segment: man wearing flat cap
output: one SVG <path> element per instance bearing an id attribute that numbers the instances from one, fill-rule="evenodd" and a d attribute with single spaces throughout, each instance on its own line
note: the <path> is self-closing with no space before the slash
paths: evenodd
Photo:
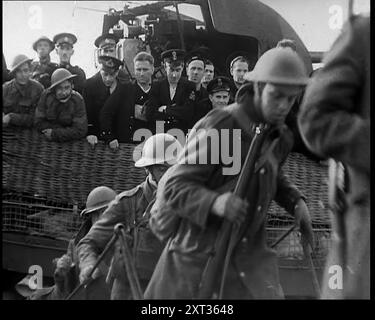
<path id="1" fill-rule="evenodd" d="M 77 77 L 64 68 L 59 68 L 52 74 L 51 81 L 51 86 L 42 94 L 35 112 L 35 125 L 38 131 L 44 134 L 47 139 L 53 141 L 62 142 L 76 140 L 80 139 L 86 136 L 87 130 L 87 120 L 85 104 L 81 95 L 77 92 L 73 90 L 73 78 Z"/>
<path id="2" fill-rule="evenodd" d="M 66 69 L 71 73 L 76 76 L 73 81 L 74 86 L 74 90 L 82 94 L 84 86 L 86 79 L 85 71 L 78 66 L 72 66 L 70 63 L 71 58 L 74 53 L 73 47 L 77 40 L 76 36 L 70 33 L 61 33 L 54 36 L 53 41 L 55 43 L 57 55 L 59 56 L 59 63 L 58 67 Z"/>
<path id="3" fill-rule="evenodd" d="M 202 118 L 209 112 L 213 109 L 220 109 L 228 105 L 230 98 L 231 85 L 231 81 L 228 77 L 219 76 L 210 81 L 207 86 L 208 96 L 207 98 L 203 100 L 196 104 L 196 108 L 194 114 L 194 121 L 193 125 Z"/>
<path id="4" fill-rule="evenodd" d="M 100 113 L 105 103 L 111 94 L 118 89 L 118 74 L 121 63 L 121 61 L 112 56 L 99 56 L 100 70 L 92 77 L 87 80 L 83 93 L 83 97 L 85 102 L 88 120 L 88 134 L 87 139 L 88 143 L 94 147 L 98 141 L 101 132 L 100 125 Z"/>
<path id="5" fill-rule="evenodd" d="M 51 75 L 58 67 L 57 63 L 51 62 L 50 53 L 55 49 L 55 45 L 47 36 L 42 36 L 36 40 L 33 44 L 33 50 L 37 52 L 38 57 L 38 61 L 33 61 L 31 67 L 32 75 L 32 79 L 36 80 L 42 84 L 44 88 L 48 88 L 51 84 Z"/>
<path id="6" fill-rule="evenodd" d="M 184 61 L 185 51 L 177 49 L 173 49 L 163 52 L 161 56 L 166 74 L 166 78 L 154 83 L 151 90 L 150 96 L 150 100 L 146 103 L 145 114 L 148 121 L 164 121 L 164 133 L 173 128 L 181 129 L 186 134 L 191 123 L 194 110 L 195 96 L 195 92 L 196 88 L 195 84 L 185 79 L 181 78 L 184 66 Z"/>
<path id="7" fill-rule="evenodd" d="M 13 79 L 3 84 L 3 126 L 14 125 L 12 126 L 29 127 L 33 125 L 35 109 L 43 90 L 43 86 L 39 83 L 31 79 L 31 59 L 21 53 L 13 59 L 10 70 L 10 74 L 13 78 Z"/>

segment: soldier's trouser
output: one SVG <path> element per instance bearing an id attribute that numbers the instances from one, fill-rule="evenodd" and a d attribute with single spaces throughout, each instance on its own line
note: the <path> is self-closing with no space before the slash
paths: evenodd
<path id="1" fill-rule="evenodd" d="M 111 300 L 133 300 L 133 298 L 130 286 L 127 280 L 122 279 L 118 278 L 115 278 L 112 286 L 111 295 Z M 149 281 L 140 279 L 140 283 L 142 290 L 143 293 Z"/>

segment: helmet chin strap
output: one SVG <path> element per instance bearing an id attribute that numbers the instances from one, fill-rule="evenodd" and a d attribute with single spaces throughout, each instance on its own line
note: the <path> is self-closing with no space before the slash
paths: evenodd
<path id="1" fill-rule="evenodd" d="M 59 99 L 60 102 L 64 103 L 68 101 L 70 99 L 71 95 L 70 93 L 67 98 L 63 99 Z"/>
<path id="2" fill-rule="evenodd" d="M 156 187 L 158 186 L 158 185 L 151 172 L 149 171 L 148 170 L 149 174 L 149 178 L 150 184 Z"/>

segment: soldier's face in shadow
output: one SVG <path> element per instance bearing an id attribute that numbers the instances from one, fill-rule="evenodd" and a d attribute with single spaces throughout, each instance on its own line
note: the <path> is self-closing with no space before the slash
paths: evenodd
<path id="1" fill-rule="evenodd" d="M 39 41 L 36 47 L 38 56 L 40 58 L 46 58 L 49 54 L 52 49 L 51 50 L 50 44 L 46 41 Z"/>
<path id="2" fill-rule="evenodd" d="M 162 164 L 160 165 L 153 165 L 145 168 L 146 172 L 152 175 L 153 179 L 158 183 L 163 176 L 166 171 L 167 171 L 169 167 L 170 166 L 166 164 Z"/>
<path id="3" fill-rule="evenodd" d="M 55 93 L 56 98 L 59 100 L 64 100 L 68 98 L 71 95 L 73 87 L 71 81 L 67 80 L 56 86 Z"/>
<path id="4" fill-rule="evenodd" d="M 15 73 L 15 79 L 18 84 L 23 85 L 27 84 L 31 76 L 31 70 L 30 63 L 24 63 L 19 67 Z"/>
<path id="5" fill-rule="evenodd" d="M 183 64 L 175 64 L 167 62 L 165 62 L 165 69 L 167 76 L 169 84 L 173 85 L 177 85 L 177 84 L 181 77 L 183 70 Z"/>
<path id="6" fill-rule="evenodd" d="M 118 71 L 112 72 L 110 72 L 102 70 L 100 72 L 103 82 L 107 87 L 111 87 L 112 85 L 115 81 L 118 74 Z"/>
<path id="7" fill-rule="evenodd" d="M 72 46 L 68 44 L 62 44 L 56 48 L 57 55 L 59 56 L 60 62 L 61 63 L 70 63 L 70 60 L 73 54 L 74 54 L 74 50 Z"/>
<path id="8" fill-rule="evenodd" d="M 275 125 L 280 125 L 284 124 L 286 116 L 287 116 L 299 94 L 301 93 L 303 88 L 301 86 L 289 85 L 281 85 L 268 83 L 264 84 L 254 83 L 255 100 L 260 107 L 264 120 L 269 123 Z"/>

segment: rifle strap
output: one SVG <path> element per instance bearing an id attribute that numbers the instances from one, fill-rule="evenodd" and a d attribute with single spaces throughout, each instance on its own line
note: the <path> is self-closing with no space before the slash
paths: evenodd
<path id="1" fill-rule="evenodd" d="M 249 234 L 254 235 L 259 228 L 263 220 L 263 215 L 256 213 L 257 214 L 252 220 L 249 214 L 248 214 L 242 226 L 232 225 L 232 229 L 231 234 L 229 241 L 227 253 L 225 258 L 222 277 L 221 282 L 219 295 L 219 299 L 222 299 L 225 284 L 226 276 L 232 254 L 235 248 L 243 237 L 247 229 Z M 254 172 L 257 172 L 270 156 L 279 142 L 280 138 L 279 137 L 272 141 L 272 142 L 256 163 L 255 165 Z M 266 132 L 264 136 L 259 137 L 260 141 L 260 149 L 266 137 L 270 135 L 271 132 Z"/>

